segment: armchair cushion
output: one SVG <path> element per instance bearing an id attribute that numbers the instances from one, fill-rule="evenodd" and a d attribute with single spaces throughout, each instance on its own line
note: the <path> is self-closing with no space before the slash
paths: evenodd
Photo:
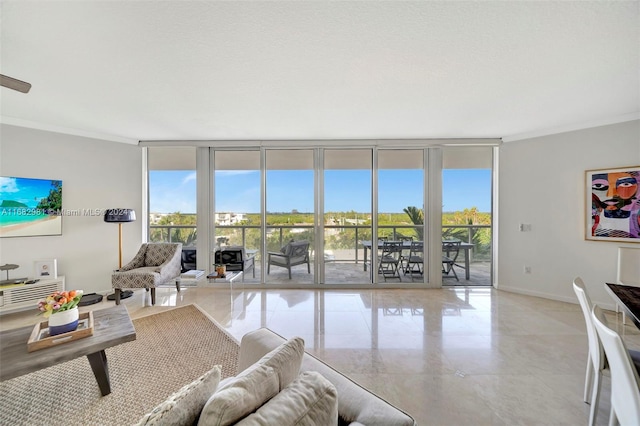
<path id="1" fill-rule="evenodd" d="M 281 253 L 286 256 L 289 256 L 291 251 L 291 243 L 294 241 L 292 241 L 281 247 L 280 252 Z"/>
<path id="2" fill-rule="evenodd" d="M 175 246 L 167 244 L 148 244 L 147 249 L 145 255 L 145 266 L 159 266 L 164 264 L 172 258 L 175 253 Z"/>
<path id="3" fill-rule="evenodd" d="M 117 271 L 127 271 L 131 270 L 145 266 L 146 249 L 147 244 L 143 244 L 138 251 L 134 258 L 129 262 Z"/>

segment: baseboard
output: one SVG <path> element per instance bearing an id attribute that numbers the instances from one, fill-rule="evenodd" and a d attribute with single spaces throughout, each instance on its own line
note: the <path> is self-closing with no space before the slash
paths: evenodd
<path id="1" fill-rule="evenodd" d="M 542 298 L 564 302 L 578 305 L 578 300 L 574 297 L 565 297 L 554 294 L 519 288 L 520 287 L 515 287 L 500 285 L 498 288 L 498 290 Z M 611 301 L 604 302 L 600 302 L 596 301 L 595 303 L 603 309 L 615 311 L 617 306 Z"/>

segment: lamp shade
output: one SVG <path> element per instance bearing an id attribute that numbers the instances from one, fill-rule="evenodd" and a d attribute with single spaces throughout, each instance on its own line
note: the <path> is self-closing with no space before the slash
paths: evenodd
<path id="1" fill-rule="evenodd" d="M 115 223 L 132 222 L 136 220 L 135 211 L 132 209 L 114 208 L 116 209 L 107 209 L 104 216 L 104 222 Z"/>

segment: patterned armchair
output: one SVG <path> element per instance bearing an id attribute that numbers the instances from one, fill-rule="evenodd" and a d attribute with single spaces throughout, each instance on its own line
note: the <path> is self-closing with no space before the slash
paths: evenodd
<path id="1" fill-rule="evenodd" d="M 167 283 L 179 276 L 181 272 L 181 263 L 182 243 L 144 243 L 140 248 L 134 259 L 120 269 L 115 271 L 112 276 L 112 286 L 115 291 L 115 301 L 118 306 L 120 303 L 120 294 L 122 289 L 139 288 L 151 289 L 151 301 L 153 306 L 155 303 L 155 288 L 160 285 Z"/>

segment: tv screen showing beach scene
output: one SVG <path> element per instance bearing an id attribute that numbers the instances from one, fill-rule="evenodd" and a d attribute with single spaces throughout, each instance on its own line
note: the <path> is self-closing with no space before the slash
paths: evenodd
<path id="1" fill-rule="evenodd" d="M 15 177 L 0 177 L 0 237 L 16 237 L 62 235 L 62 180 L 38 179 Z"/>

